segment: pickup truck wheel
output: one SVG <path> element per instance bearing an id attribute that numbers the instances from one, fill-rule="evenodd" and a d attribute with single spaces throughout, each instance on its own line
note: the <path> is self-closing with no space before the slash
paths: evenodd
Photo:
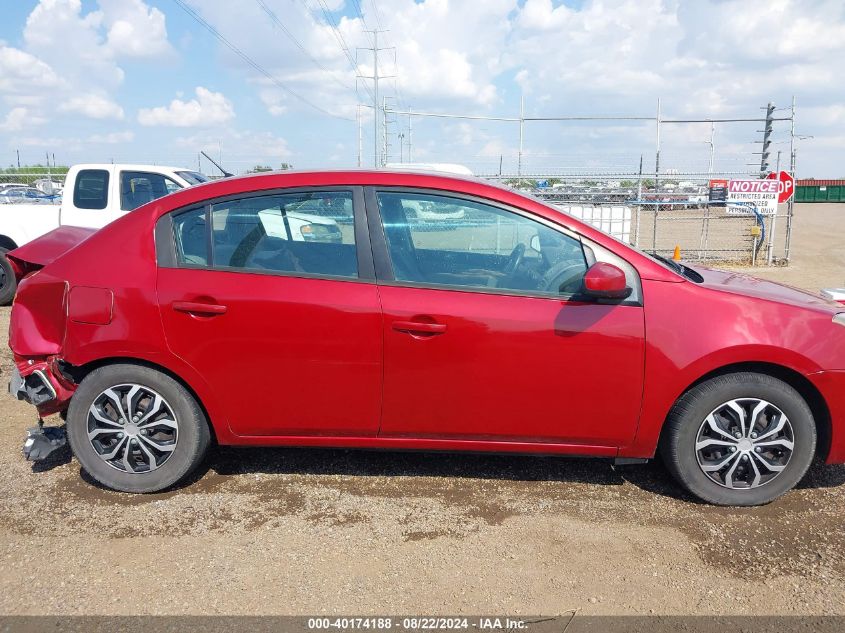
<path id="1" fill-rule="evenodd" d="M 785 382 L 768 375 L 744 372 L 715 377 L 696 386 L 681 397 L 670 412 L 661 442 L 660 450 L 667 468 L 684 487 L 700 499 L 718 505 L 751 506 L 769 503 L 791 489 L 803 478 L 815 454 L 817 435 L 812 413 L 801 395 Z"/>
<path id="2" fill-rule="evenodd" d="M 203 412 L 189 392 L 174 379 L 152 368 L 129 364 L 116 364 L 98 368 L 85 377 L 72 398 L 67 417 L 68 438 L 73 452 L 86 472 L 106 487 L 125 492 L 148 493 L 160 491 L 177 483 L 190 473 L 202 460 L 210 443 L 210 431 Z"/>
<path id="3" fill-rule="evenodd" d="M 0 305 L 7 305 L 11 304 L 14 298 L 17 286 L 14 271 L 6 256 L 8 249 L 0 248 Z"/>

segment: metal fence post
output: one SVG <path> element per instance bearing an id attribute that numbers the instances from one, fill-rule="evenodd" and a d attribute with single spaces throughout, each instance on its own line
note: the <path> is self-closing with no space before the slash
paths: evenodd
<path id="1" fill-rule="evenodd" d="M 794 94 L 792 98 L 791 111 L 790 150 L 790 173 L 795 182 L 794 189 L 797 189 L 796 164 L 796 153 L 794 145 L 795 139 L 795 97 Z M 789 199 L 787 208 L 786 229 L 784 252 L 784 258 L 788 266 L 790 259 L 790 249 L 793 224 L 794 203 L 795 193 L 793 191 L 793 196 Z"/>
<path id="2" fill-rule="evenodd" d="M 660 158 L 660 137 L 661 115 L 661 103 L 659 97 L 657 103 L 656 130 L 656 144 L 655 167 L 655 178 L 654 182 L 655 202 L 653 224 L 653 230 L 652 251 L 656 253 L 656 243 L 658 215 L 660 199 L 659 198 L 659 180 Z"/>

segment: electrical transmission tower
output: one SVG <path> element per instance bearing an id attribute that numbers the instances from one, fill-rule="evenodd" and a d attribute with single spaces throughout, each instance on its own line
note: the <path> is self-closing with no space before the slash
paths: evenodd
<path id="1" fill-rule="evenodd" d="M 372 34 L 372 47 L 362 47 L 358 50 L 367 50 L 372 52 L 373 58 L 373 76 L 361 76 L 362 79 L 369 79 L 373 81 L 373 89 L 372 93 L 373 101 L 372 105 L 374 116 L 373 141 L 374 145 L 374 165 L 376 168 L 384 163 L 384 157 L 380 155 L 379 149 L 382 144 L 379 139 L 380 119 L 380 114 L 385 108 L 384 104 L 379 102 L 379 81 L 385 79 L 394 77 L 380 74 L 379 67 L 379 51 L 392 49 L 394 47 L 379 47 L 379 34 L 388 31 L 385 29 L 374 29 L 364 31 Z"/>

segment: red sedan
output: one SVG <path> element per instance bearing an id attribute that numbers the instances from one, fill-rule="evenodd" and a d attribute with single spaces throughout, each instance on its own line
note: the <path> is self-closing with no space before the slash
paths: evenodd
<path id="1" fill-rule="evenodd" d="M 720 272 L 651 257 L 535 200 L 479 180 L 402 172 L 342 171 L 256 175 L 195 186 L 150 203 L 96 232 L 64 227 L 7 255 L 22 279 L 11 317 L 10 344 L 16 363 L 11 392 L 37 406 L 40 415 L 62 412 L 71 448 L 84 469 L 102 484 L 122 491 L 153 492 L 175 485 L 201 462 L 211 442 L 230 445 L 283 445 L 512 452 L 602 456 L 624 463 L 644 461 L 659 451 L 675 478 L 697 497 L 716 504 L 751 505 L 770 502 L 799 483 L 815 455 L 830 463 L 845 462 L 845 312 L 842 305 L 787 287 L 735 273 Z M 32 430 L 25 451 L 35 459 L 63 442 L 60 429 L 49 428 Z"/>

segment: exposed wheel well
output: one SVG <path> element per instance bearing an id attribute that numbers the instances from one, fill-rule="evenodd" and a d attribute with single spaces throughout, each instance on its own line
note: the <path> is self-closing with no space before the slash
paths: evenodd
<path id="1" fill-rule="evenodd" d="M 809 380 L 798 372 L 783 366 L 764 362 L 747 362 L 728 365 L 712 371 L 702 376 L 687 387 L 678 398 L 701 383 L 718 376 L 741 372 L 750 372 L 768 375 L 781 380 L 795 389 L 802 397 L 811 409 L 816 427 L 818 440 L 816 451 L 817 456 L 826 456 L 829 450 L 831 437 L 831 420 L 829 410 L 823 396 Z M 661 441 L 666 427 L 665 422 L 661 430 Z"/>
<path id="2" fill-rule="evenodd" d="M 192 396 L 203 412 L 208 423 L 212 440 L 216 445 L 217 439 L 213 423 L 204 403 L 193 388 L 177 374 L 165 367 L 148 361 L 130 357 L 115 357 L 111 358 L 101 359 L 79 366 L 75 366 L 68 364 L 63 364 L 62 369 L 65 374 L 72 379 L 74 383 L 78 384 L 91 372 L 101 367 L 117 364 L 132 364 L 147 367 L 159 371 L 173 379 L 183 386 Z"/>
<path id="3" fill-rule="evenodd" d="M 17 248 L 17 244 L 9 237 L 4 235 L 0 235 L 0 248 L 8 250 L 12 250 Z"/>

